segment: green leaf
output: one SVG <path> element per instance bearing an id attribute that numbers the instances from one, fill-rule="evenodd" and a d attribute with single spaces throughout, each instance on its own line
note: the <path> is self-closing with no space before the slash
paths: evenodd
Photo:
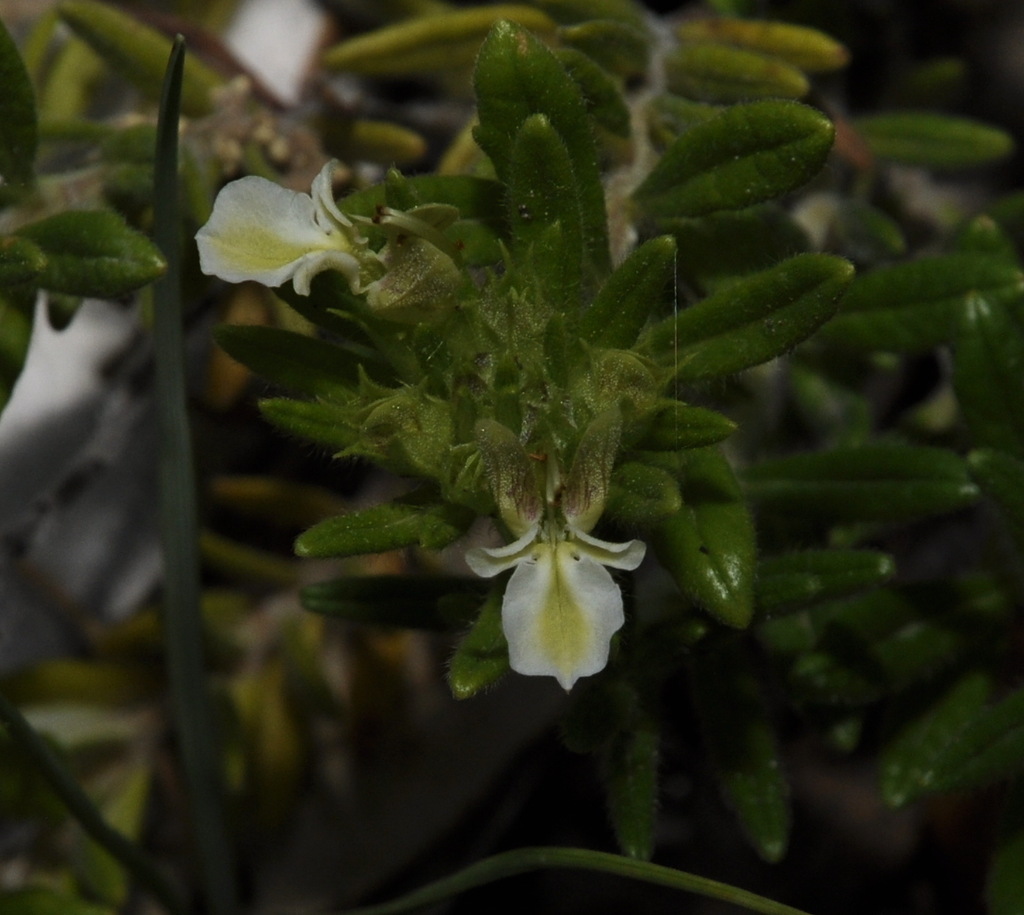
<path id="1" fill-rule="evenodd" d="M 115 909 L 90 903 L 74 897 L 41 887 L 37 887 L 0 893 L 0 915 L 115 915 Z"/>
<path id="2" fill-rule="evenodd" d="M 978 297 L 993 303 L 1009 304 L 1018 300 L 1024 290 L 1024 275 L 1016 264 L 1000 256 L 965 252 L 927 258 L 875 269 L 856 278 L 845 296 L 839 313 L 824 331 L 825 337 L 847 346 L 896 352 L 922 352 L 953 340 L 968 299 Z"/>
<path id="3" fill-rule="evenodd" d="M 881 584 L 893 575 L 896 566 L 889 555 L 870 550 L 809 550 L 763 559 L 759 562 L 755 592 L 758 609 L 767 616 L 801 609 L 823 601 L 848 596 Z"/>
<path id="4" fill-rule="evenodd" d="M 106 298 L 116 298 L 128 294 L 160 277 L 166 269 L 166 263 L 158 248 L 147 238 L 128 226 L 121 217 L 111 212 L 97 211 L 67 211 L 18 229 L 18 236 L 35 244 L 46 256 L 46 264 L 35 281 L 47 291 Z"/>
<path id="5" fill-rule="evenodd" d="M 841 295 L 853 277 L 853 268 L 847 261 L 825 254 L 804 254 L 790 259 L 773 268 L 723 286 L 707 298 L 653 327 L 643 341 L 645 346 L 656 352 L 666 364 L 670 358 L 677 378 L 682 381 L 693 381 L 734 373 L 782 355 L 812 334 L 835 313 Z"/>
<path id="6" fill-rule="evenodd" d="M 508 649 L 501 622 L 501 610 L 504 593 L 504 587 L 498 587 L 492 591 L 483 605 L 475 623 L 456 648 L 448 667 L 448 683 L 455 699 L 466 699 L 493 685 L 509 671 Z"/>
<path id="7" fill-rule="evenodd" d="M 439 610 L 439 600 L 452 594 L 479 594 L 482 590 L 481 582 L 470 579 L 445 576 L 403 574 L 399 575 L 367 575 L 353 576 L 309 585 L 303 588 L 300 595 L 303 608 L 314 613 L 353 622 L 395 627 L 444 631 L 451 629 L 451 621 Z"/>
<path id="8" fill-rule="evenodd" d="M 544 114 L 567 147 L 573 168 L 579 197 L 587 264 L 600 274 L 606 273 L 610 266 L 603 190 L 591 125 L 584 100 L 576 83 L 554 55 L 524 29 L 503 21 L 495 26 L 481 48 L 474 77 L 479 111 L 479 123 L 474 132 L 478 143 L 491 160 L 500 179 L 507 180 L 512 166 L 512 152 L 516 137 L 524 121 L 534 114 Z"/>
<path id="9" fill-rule="evenodd" d="M 687 20 L 676 28 L 676 34 L 683 42 L 702 41 L 723 42 L 777 57 L 808 72 L 825 72 L 841 68 L 848 63 L 850 54 L 845 47 L 830 36 L 815 29 L 784 22 L 721 17 Z"/>
<path id="10" fill-rule="evenodd" d="M 672 92 L 701 101 L 716 103 L 731 103 L 763 98 L 779 98 L 798 99 L 806 95 L 810 87 L 809 81 L 801 70 L 774 56 L 711 42 L 686 43 L 671 53 L 666 60 L 667 85 Z"/>
<path id="11" fill-rule="evenodd" d="M 966 578 L 887 587 L 847 601 L 821 605 L 808 611 L 803 623 L 813 632 L 813 647 L 797 657 L 789 671 L 790 690 L 798 700 L 821 705 L 863 705 L 932 677 L 949 668 L 968 653 L 994 640 L 1006 624 L 1011 608 L 1005 594 L 987 578 Z M 795 617 L 778 621 L 785 624 Z"/>
<path id="12" fill-rule="evenodd" d="M 28 240 L 17 236 L 8 236 L 0 239 L 0 286 L 10 286 L 29 282 L 37 278 L 45 269 L 47 265 L 46 255 L 39 246 Z"/>
<path id="13" fill-rule="evenodd" d="M 302 333 L 258 325 L 224 325 L 215 330 L 215 340 L 230 356 L 266 380 L 298 393 L 327 398 L 343 398 L 351 393 L 359 379 L 359 367 L 369 360 L 372 364 L 372 355 L 333 344 Z"/>
<path id="14" fill-rule="evenodd" d="M 673 477 L 663 469 L 634 461 L 620 464 L 612 475 L 611 486 L 605 511 L 608 516 L 626 525 L 647 528 L 678 512 L 682 507 L 679 485 Z"/>
<path id="15" fill-rule="evenodd" d="M 446 9 L 443 14 L 419 16 L 358 35 L 328 49 L 323 56 L 323 64 L 328 69 L 363 75 L 394 77 L 420 73 L 440 72 L 470 65 L 489 30 L 498 22 L 509 21 L 537 33 L 554 32 L 555 24 L 545 13 L 524 4 L 498 4 L 460 9 Z"/>
<path id="16" fill-rule="evenodd" d="M 646 28 L 622 20 L 590 18 L 587 21 L 559 28 L 557 34 L 562 43 L 585 54 L 611 73 L 626 79 L 644 76 L 650 54 L 650 40 Z"/>
<path id="17" fill-rule="evenodd" d="M 732 435 L 737 429 L 736 423 L 714 410 L 688 405 L 672 399 L 656 405 L 645 419 L 640 437 L 635 446 L 639 451 L 676 451 L 716 444 Z"/>
<path id="18" fill-rule="evenodd" d="M 286 398 L 270 398 L 259 401 L 259 409 L 266 419 L 281 430 L 305 440 L 326 445 L 338 452 L 346 450 L 358 440 L 358 431 L 352 428 L 350 414 L 336 405 L 312 401 L 303 401 Z"/>
<path id="19" fill-rule="evenodd" d="M 629 138 L 631 125 L 630 111 L 617 85 L 608 72 L 587 55 L 572 48 L 563 48 L 555 51 L 558 59 L 579 86 L 589 114 L 600 127 L 619 137 Z"/>
<path id="20" fill-rule="evenodd" d="M 650 859 L 653 853 L 658 780 L 657 776 L 660 736 L 652 722 L 615 734 L 603 753 L 603 759 L 610 817 L 620 849 L 628 857 L 645 861 Z"/>
<path id="21" fill-rule="evenodd" d="M 34 181 L 34 164 L 38 139 L 36 105 L 30 78 L 13 39 L 0 20 L 0 86 L 4 87 L 0 95 L 0 122 L 3 126 L 0 136 L 0 188 L 29 186 Z"/>
<path id="22" fill-rule="evenodd" d="M 568 24 L 598 20 L 616 20 L 633 26 L 638 29 L 645 28 L 645 20 L 642 8 L 631 0 L 534 0 L 535 4 L 547 13 L 560 24 Z"/>
<path id="23" fill-rule="evenodd" d="M 979 296 L 969 296 L 965 304 L 954 353 L 954 386 L 961 409 L 976 445 L 980 447 L 999 449 L 1018 457 L 1024 457 L 1024 376 L 1021 371 L 1024 366 L 1024 324 L 1014 320 L 1004 304 L 990 302 Z"/>
<path id="24" fill-rule="evenodd" d="M 580 196 L 568 150 L 546 116 L 537 114 L 528 117 L 517 132 L 509 160 L 507 212 L 517 253 L 523 252 L 540 284 L 540 297 L 557 311 L 572 314 L 579 309 L 583 253 L 583 241 Z M 557 226 L 557 232 L 548 231 Z"/>
<path id="25" fill-rule="evenodd" d="M 979 492 L 969 477 L 964 461 L 953 452 L 940 448 L 886 444 L 872 444 L 797 455 L 766 461 L 745 470 L 743 477 L 747 494 L 762 510 L 802 515 L 835 523 L 905 521 L 966 507 L 976 501 Z"/>
<path id="26" fill-rule="evenodd" d="M 650 240 L 636 248 L 614 272 L 600 289 L 593 302 L 580 319 L 579 332 L 582 339 L 596 347 L 626 348 L 633 345 L 652 311 L 667 303 L 667 293 L 673 280 L 676 260 L 676 244 L 672 236 L 662 236 Z"/>
<path id="27" fill-rule="evenodd" d="M 931 112 L 906 111 L 873 115 L 855 119 L 854 125 L 876 156 L 906 164 L 945 170 L 969 168 L 988 164 L 1006 157 L 1014 151 L 1014 140 L 1004 131 L 970 119 Z"/>
<path id="28" fill-rule="evenodd" d="M 713 616 L 731 627 L 745 628 L 753 616 L 753 586 L 756 552 L 753 524 L 733 472 L 724 456 L 716 448 L 686 451 L 682 457 L 682 511 L 660 524 L 652 536 L 652 546 L 661 564 L 672 576 L 682 593 L 698 603 Z"/>
<path id="29" fill-rule="evenodd" d="M 422 505 L 396 502 L 389 503 L 327 519 L 312 527 L 297 538 L 295 548 L 297 555 L 304 557 L 348 556 L 381 552 L 417 545 L 427 549 L 439 549 L 451 543 L 464 533 L 472 519 L 465 511 L 449 505 Z"/>
<path id="30" fill-rule="evenodd" d="M 672 233 L 679 246 L 678 268 L 680 281 L 698 289 L 706 289 L 740 276 L 769 268 L 792 256 L 805 252 L 809 246 L 806 234 L 777 204 L 766 204 L 737 211 L 723 211 L 696 218 L 663 219 L 658 222 L 661 229 Z"/>
<path id="31" fill-rule="evenodd" d="M 695 650 L 691 660 L 690 680 L 693 698 L 707 751 L 722 789 L 748 837 L 760 855 L 767 861 L 778 862 L 784 855 L 788 844 L 790 819 L 787 783 L 783 775 L 775 736 L 752 660 L 743 642 L 733 640 L 718 645 L 715 650 Z"/>
<path id="32" fill-rule="evenodd" d="M 720 210 L 738 209 L 775 198 L 796 189 L 811 179 L 822 168 L 833 143 L 834 129 L 830 121 L 817 110 L 793 101 L 766 100 L 731 106 L 709 120 L 695 125 L 673 142 L 635 194 L 637 202 L 648 215 L 665 217 L 698 216 Z"/>
<path id="33" fill-rule="evenodd" d="M 121 10 L 95 0 L 63 0 L 58 6 L 59 15 L 67 25 L 123 77 L 152 99 L 159 99 L 166 64 L 172 44 L 171 40 Z M 213 92 L 225 82 L 215 71 L 200 62 L 192 55 L 185 60 L 181 91 L 181 112 L 188 116 L 197 118 L 211 112 Z"/>
<path id="34" fill-rule="evenodd" d="M 1004 801 L 1004 806 L 999 823 L 986 888 L 987 911 L 994 915 L 1024 915 L 1024 784 L 1016 782 L 1008 788 Z"/>
<path id="35" fill-rule="evenodd" d="M 1007 526 L 1019 553 L 1024 557 L 1024 461 L 995 450 L 980 450 L 969 453 L 967 461 L 972 477 L 978 484 L 985 495 L 994 501 Z"/>

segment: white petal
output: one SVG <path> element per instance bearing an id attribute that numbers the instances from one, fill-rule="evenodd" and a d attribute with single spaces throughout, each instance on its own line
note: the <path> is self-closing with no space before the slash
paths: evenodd
<path id="1" fill-rule="evenodd" d="M 622 594 L 606 569 L 570 542 L 560 541 L 554 545 L 539 543 L 535 558 L 525 559 L 518 564 L 507 586 L 502 609 L 503 628 L 509 645 L 510 664 L 513 670 L 525 675 L 552 675 L 568 691 L 579 677 L 591 675 L 603 669 L 607 662 L 611 638 L 624 622 Z"/>
<path id="2" fill-rule="evenodd" d="M 572 534 L 578 543 L 578 548 L 580 552 L 603 565 L 618 569 L 631 570 L 636 569 L 642 561 L 646 552 L 646 546 L 641 540 L 633 540 L 622 543 L 614 543 L 601 540 L 574 528 L 571 528 Z"/>
<path id="3" fill-rule="evenodd" d="M 202 272 L 233 282 L 255 280 L 269 286 L 277 286 L 291 277 L 304 257 L 331 244 L 329 238 L 314 221 L 314 206 L 310 196 L 292 191 L 257 176 L 248 176 L 226 185 L 217 196 L 210 219 L 196 234 Z"/>
<path id="4" fill-rule="evenodd" d="M 540 526 L 535 523 L 515 542 L 498 548 L 488 548 L 478 547 L 468 550 L 465 555 L 466 563 L 473 572 L 481 577 L 490 578 L 528 559 L 533 550 L 533 546 Z"/>
<path id="5" fill-rule="evenodd" d="M 352 228 L 353 224 L 351 220 L 341 212 L 337 206 L 333 193 L 333 175 L 338 165 L 337 160 L 330 160 L 312 181 L 312 198 L 314 205 L 316 222 L 325 232 L 329 233 L 339 228 L 343 230 Z"/>

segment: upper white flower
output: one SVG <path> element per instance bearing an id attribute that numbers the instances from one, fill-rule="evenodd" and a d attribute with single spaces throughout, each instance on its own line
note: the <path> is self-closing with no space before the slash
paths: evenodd
<path id="1" fill-rule="evenodd" d="M 545 506 L 542 510 L 529 457 L 512 432 L 491 421 L 478 426 L 478 438 L 501 516 L 519 539 L 500 548 L 473 548 L 466 553 L 466 562 L 476 574 L 489 578 L 513 567 L 502 604 L 502 625 L 508 644 L 511 669 L 524 675 L 552 675 L 568 691 L 579 678 L 599 672 L 607 663 L 612 636 L 624 624 L 623 597 L 607 568 L 631 570 L 640 566 L 647 548 L 639 539 L 615 544 L 589 535 L 603 507 L 618 437 L 618 424 L 599 417 L 583 437 L 566 484 L 562 487 L 553 458 L 548 458 Z"/>
<path id="2" fill-rule="evenodd" d="M 311 195 L 290 190 L 258 176 L 247 176 L 227 184 L 217 196 L 210 219 L 196 234 L 202 272 L 232 282 L 253 280 L 274 288 L 291 279 L 297 293 L 308 296 L 312 278 L 322 270 L 333 269 L 343 273 L 354 292 L 361 292 L 367 285 L 366 279 L 377 280 L 383 268 L 372 269 L 380 261 L 349 218 L 338 209 L 332 193 L 332 177 L 337 162 L 328 162 L 313 181 Z M 367 267 L 371 267 L 369 277 L 364 276 Z"/>

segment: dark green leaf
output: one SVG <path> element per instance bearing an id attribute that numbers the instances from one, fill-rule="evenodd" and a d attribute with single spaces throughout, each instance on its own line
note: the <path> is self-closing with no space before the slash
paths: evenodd
<path id="1" fill-rule="evenodd" d="M 676 245 L 671 236 L 663 236 L 649 240 L 633 251 L 604 284 L 580 321 L 579 333 L 582 339 L 596 346 L 622 348 L 632 346 L 651 313 L 667 303 L 667 296 L 674 276 Z"/>
<path id="2" fill-rule="evenodd" d="M 476 621 L 457 647 L 448 666 L 448 683 L 455 699 L 466 699 L 493 685 L 509 671 L 508 648 L 502 627 L 501 612 L 503 597 L 503 588 L 499 587 L 492 591 L 481 608 Z"/>
<path id="3" fill-rule="evenodd" d="M 450 594 L 480 594 L 484 588 L 479 581 L 448 576 L 404 575 L 354 576 L 305 586 L 300 593 L 303 608 L 322 615 L 368 624 L 443 631 L 450 628 L 450 621 L 439 611 L 439 601 Z"/>
<path id="4" fill-rule="evenodd" d="M 834 314 L 840 297 L 853 277 L 853 268 L 847 261 L 824 254 L 807 254 L 796 256 L 771 269 L 721 287 L 709 297 L 655 326 L 645 338 L 644 345 L 657 352 L 663 363 L 670 359 L 677 378 L 683 381 L 692 381 L 734 373 L 782 355 L 809 336 Z"/>
<path id="5" fill-rule="evenodd" d="M 995 502 L 1020 553 L 1024 557 L 1024 461 L 998 451 L 990 450 L 979 450 L 968 455 L 968 465 L 973 478 L 981 488 L 984 494 Z"/>
<path id="6" fill-rule="evenodd" d="M 806 251 L 809 245 L 804 231 L 777 205 L 767 204 L 738 211 L 724 211 L 697 218 L 659 220 L 660 227 L 674 235 L 679 247 L 679 280 L 699 289 L 706 289 L 740 276 L 769 268 L 792 256 Z"/>
<path id="7" fill-rule="evenodd" d="M 964 461 L 951 451 L 932 447 L 874 444 L 791 456 L 767 461 L 746 470 L 743 474 L 747 493 L 763 510 L 792 513 L 834 522 L 904 521 L 955 510 L 972 504 L 978 496 L 977 487 L 970 481 Z"/>
<path id="8" fill-rule="evenodd" d="M 955 348 L 954 385 L 958 401 L 975 443 L 978 447 L 999 449 L 1018 457 L 1024 457 L 1024 325 L 1013 319 L 1003 304 L 986 300 L 980 296 L 969 296 L 965 304 Z"/>
<path id="9" fill-rule="evenodd" d="M 671 400 L 660 402 L 645 419 L 640 436 L 635 446 L 639 451 L 668 451 L 672 452 L 715 444 L 727 438 L 738 428 L 734 422 L 716 411 Z"/>
<path id="10" fill-rule="evenodd" d="M 127 225 L 121 217 L 111 212 L 98 211 L 67 211 L 18 229 L 18 237 L 29 239 L 42 250 L 46 258 L 46 265 L 36 280 L 39 286 L 50 291 L 114 299 L 127 294 L 159 278 L 167 268 L 164 258 L 151 241 Z"/>
<path id="11" fill-rule="evenodd" d="M 558 37 L 562 43 L 585 54 L 610 72 L 624 78 L 643 76 L 650 54 L 650 40 L 645 29 L 621 20 L 591 18 L 587 21 L 563 27 L 558 30 Z"/>
<path id="12" fill-rule="evenodd" d="M 580 198 L 568 150 L 545 115 L 532 115 L 525 120 L 516 135 L 510 157 L 508 175 L 508 218 L 517 253 L 523 252 L 529 260 L 533 274 L 539 282 L 541 298 L 557 311 L 572 314 L 579 309 L 583 254 L 583 242 Z M 551 227 L 557 227 L 557 245 L 552 240 Z"/>
<path id="13" fill-rule="evenodd" d="M 959 169 L 988 164 L 1008 156 L 1014 149 L 1013 139 L 1002 130 L 965 118 L 930 112 L 909 111 L 873 115 L 857 119 L 853 124 L 877 156 L 903 163 L 940 169 Z"/>
<path id="14" fill-rule="evenodd" d="M 348 556 L 381 552 L 417 545 L 427 549 L 438 549 L 448 545 L 464 533 L 472 519 L 464 511 L 452 506 L 420 505 L 405 503 L 387 503 L 378 506 L 327 519 L 311 528 L 297 538 L 294 548 L 298 556 L 309 557 Z"/>
<path id="15" fill-rule="evenodd" d="M 150 98 L 159 99 L 166 64 L 172 43 L 170 39 L 145 25 L 131 15 L 109 5 L 91 0 L 63 0 L 58 6 L 59 14 L 66 24 L 117 72 Z M 218 74 L 191 55 L 185 62 L 182 84 L 181 109 L 185 115 L 196 117 L 211 112 L 213 92 L 224 82 Z"/>
<path id="16" fill-rule="evenodd" d="M 474 79 L 479 109 L 479 123 L 475 131 L 478 143 L 491 160 L 499 177 L 504 181 L 509 177 L 515 140 L 524 121 L 534 114 L 544 114 L 567 148 L 574 172 L 580 204 L 587 263 L 600 274 L 607 272 L 610 263 L 607 236 L 604 195 L 591 126 L 583 98 L 576 83 L 553 54 L 525 30 L 508 22 L 496 24 L 481 48 Z"/>
<path id="17" fill-rule="evenodd" d="M 610 492 L 605 510 L 608 516 L 626 525 L 647 528 L 678 512 L 683 507 L 678 484 L 673 477 L 664 470 L 638 462 L 625 462 L 617 467 L 612 476 Z"/>
<path id="18" fill-rule="evenodd" d="M 653 724 L 646 724 L 627 731 L 620 731 L 609 743 L 604 754 L 605 779 L 610 815 L 620 849 L 626 856 L 641 860 L 649 860 L 653 852 L 658 780 L 657 771 L 660 737 Z"/>
<path id="19" fill-rule="evenodd" d="M 326 445 L 337 451 L 342 451 L 353 445 L 358 439 L 358 431 L 352 429 L 347 412 L 332 404 L 310 401 L 302 401 L 285 398 L 270 398 L 259 401 L 259 408 L 268 421 L 283 431 L 306 440 Z"/>
<path id="20" fill-rule="evenodd" d="M 992 640 L 1006 624 L 1010 608 L 1006 595 L 983 577 L 888 587 L 848 601 L 822 605 L 807 612 L 804 622 L 814 633 L 814 647 L 797 658 L 789 672 L 790 689 L 796 698 L 814 704 L 860 705 L 872 702 L 890 693 L 900 691 L 951 667 L 967 653 Z M 778 622 L 788 624 L 790 617 Z"/>
<path id="21" fill-rule="evenodd" d="M 0 19 L 0 86 L 4 87 L 0 93 L 0 122 L 3 126 L 0 132 L 0 187 L 10 186 L 14 187 L 30 185 L 34 178 L 34 164 L 38 137 L 35 99 L 30 79 L 14 41 Z"/>
<path id="22" fill-rule="evenodd" d="M 1024 784 L 1018 781 L 1010 786 L 1005 797 L 986 887 L 986 898 L 990 915 L 1022 915 L 1024 911 Z"/>
<path id="23" fill-rule="evenodd" d="M 572 48 L 564 48 L 555 52 L 556 56 L 579 86 L 589 114 L 600 127 L 619 137 L 628 138 L 630 134 L 630 112 L 617 85 L 610 75 L 589 56 Z"/>
<path id="24" fill-rule="evenodd" d="M 788 845 L 790 818 L 787 784 L 782 774 L 774 730 L 769 718 L 758 680 L 753 671 L 753 661 L 742 642 L 730 641 L 707 651 L 697 650 L 693 653 L 690 682 L 706 748 L 725 796 L 736 813 L 745 832 L 760 855 L 774 863 L 782 858 Z"/>
<path id="25" fill-rule="evenodd" d="M 832 146 L 834 129 L 830 121 L 816 110 L 796 102 L 768 100 L 728 107 L 715 117 L 692 128 L 675 140 L 634 195 L 646 214 L 665 217 L 698 216 L 719 210 L 738 209 L 778 197 L 805 184 L 821 169 Z"/>
<path id="26" fill-rule="evenodd" d="M 801 70 L 774 56 L 711 42 L 700 42 L 683 45 L 668 56 L 666 62 L 667 85 L 671 91 L 697 100 L 716 103 L 730 103 L 763 98 L 801 99 L 810 90 L 809 82 Z"/>
<path id="27" fill-rule="evenodd" d="M 47 259 L 45 253 L 33 242 L 17 236 L 0 237 L 0 286 L 18 285 L 35 279 L 46 269 Z"/>
<path id="28" fill-rule="evenodd" d="M 672 576 L 682 593 L 694 600 L 712 615 L 729 626 L 745 628 L 753 616 L 753 584 L 756 556 L 753 524 L 732 470 L 724 456 L 717 449 L 700 449 L 684 453 L 682 475 L 683 510 L 659 525 L 652 538 L 652 545 L 660 562 Z"/>
<path id="29" fill-rule="evenodd" d="M 267 380 L 295 392 L 327 398 L 344 398 L 350 394 L 358 381 L 360 365 L 372 360 L 372 356 L 323 341 L 309 335 L 266 326 L 251 325 L 225 326 L 215 329 L 215 340 L 233 358 Z"/>
<path id="30" fill-rule="evenodd" d="M 758 608 L 766 617 L 807 607 L 819 602 L 843 597 L 877 586 L 892 576 L 896 567 L 891 557 L 886 554 L 869 550 L 808 550 L 760 560 L 755 591 Z"/>
<path id="31" fill-rule="evenodd" d="M 839 313 L 824 332 L 826 337 L 848 346 L 897 352 L 920 352 L 954 340 L 959 320 L 969 297 L 980 297 L 994 303 L 1009 303 L 1018 299 L 1024 290 L 1024 275 L 1015 263 L 991 254 L 958 253 L 875 269 L 856 278 L 844 298 Z"/>
<path id="32" fill-rule="evenodd" d="M 114 909 L 104 906 L 96 905 L 74 897 L 41 887 L 37 887 L 0 893 L 0 915 L 114 915 Z"/>
<path id="33" fill-rule="evenodd" d="M 631 0 L 533 0 L 537 5 L 561 25 L 596 20 L 616 20 L 632 25 L 638 29 L 645 28 L 645 20 L 642 9 Z"/>

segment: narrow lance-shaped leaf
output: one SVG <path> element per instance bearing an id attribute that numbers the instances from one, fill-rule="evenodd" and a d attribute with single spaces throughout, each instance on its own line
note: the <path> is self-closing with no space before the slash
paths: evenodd
<path id="1" fill-rule="evenodd" d="M 31 82 L 16 45 L 4 24 L 0 20 L 0 86 L 4 87 L 0 93 L 0 124 L 4 125 L 0 133 L 0 186 L 25 186 L 31 184 L 34 174 L 33 169 L 37 143 L 37 121 L 35 100 Z"/>
<path id="2" fill-rule="evenodd" d="M 58 12 L 68 26 L 126 79 L 151 98 L 158 98 L 171 40 L 115 7 L 92 0 L 64 0 L 58 6 Z M 185 61 L 182 85 L 181 109 L 184 114 L 195 117 L 209 113 L 212 108 L 212 92 L 224 82 L 216 72 L 191 56 Z"/>
<path id="3" fill-rule="evenodd" d="M 644 346 L 655 352 L 661 361 L 672 365 L 678 380 L 690 381 L 730 374 L 782 355 L 812 334 L 836 312 L 840 298 L 853 276 L 853 267 L 846 260 L 822 254 L 807 254 L 794 257 L 773 268 L 724 286 L 707 298 L 654 326 L 644 339 Z"/>
<path id="4" fill-rule="evenodd" d="M 808 517 L 839 522 L 903 521 L 967 507 L 977 499 L 978 490 L 969 477 L 963 460 L 952 452 L 939 448 L 885 444 L 873 444 L 773 459 L 746 469 L 743 474 L 747 494 L 765 510 L 789 513 L 798 512 Z"/>
<path id="5" fill-rule="evenodd" d="M 544 114 L 567 148 L 577 182 L 587 263 L 600 274 L 608 272 L 609 260 L 604 195 L 590 120 L 579 88 L 554 55 L 524 29 L 503 21 L 495 26 L 481 48 L 474 77 L 479 111 L 479 123 L 475 130 L 477 141 L 491 160 L 499 177 L 504 180 L 508 178 L 515 139 L 524 120 L 535 114 Z"/>
<path id="6" fill-rule="evenodd" d="M 759 562 L 755 594 L 759 611 L 767 616 L 796 610 L 823 601 L 847 596 L 880 584 L 892 576 L 896 566 L 891 557 L 886 554 L 870 550 L 837 550 L 810 550 L 764 559 Z"/>
<path id="7" fill-rule="evenodd" d="M 824 331 L 826 337 L 844 345 L 895 352 L 922 352 L 953 340 L 968 298 L 979 297 L 993 303 L 1013 303 L 1024 291 L 1024 275 L 1017 264 L 1003 257 L 985 253 L 963 252 L 879 268 L 858 276 L 846 294 L 838 314 Z"/>
<path id="8" fill-rule="evenodd" d="M 621 20 L 590 17 L 585 21 L 561 27 L 557 34 L 561 43 L 584 54 L 610 73 L 625 79 L 644 75 L 650 57 L 651 41 L 645 28 Z"/>
<path id="9" fill-rule="evenodd" d="M 670 54 L 665 62 L 668 88 L 678 94 L 701 101 L 724 104 L 764 98 L 798 99 L 806 95 L 810 87 L 809 81 L 801 70 L 774 56 L 711 42 L 686 43 Z"/>
<path id="10" fill-rule="evenodd" d="M 19 229 L 18 236 L 34 243 L 45 255 L 46 263 L 34 281 L 47 291 L 116 299 L 161 277 L 166 268 L 166 263 L 159 250 L 147 238 L 128 226 L 120 216 L 106 210 L 63 212 Z"/>
<path id="11" fill-rule="evenodd" d="M 630 111 L 615 81 L 607 71 L 586 54 L 573 48 L 563 48 L 556 51 L 556 56 L 579 86 L 589 113 L 599 126 L 617 136 L 628 138 L 630 134 Z"/>
<path id="12" fill-rule="evenodd" d="M 1014 320 L 1004 305 L 987 301 L 979 295 L 968 296 L 961 321 L 955 350 L 954 385 L 960 406 L 976 444 L 982 447 L 999 449 L 1019 457 L 1024 457 L 1024 324 Z"/>
<path id="13" fill-rule="evenodd" d="M 846 65 L 850 54 L 843 45 L 828 35 L 815 29 L 783 22 L 722 17 L 694 19 L 683 23 L 675 31 L 682 41 L 719 41 L 773 55 L 808 72 L 823 72 L 838 69 Z"/>
<path id="14" fill-rule="evenodd" d="M 546 116 L 537 114 L 528 117 L 517 132 L 511 153 L 508 178 L 508 218 L 517 253 L 522 252 L 529 260 L 532 273 L 541 284 L 540 295 L 557 311 L 572 314 L 579 308 L 583 257 L 583 243 L 580 196 L 568 150 Z M 551 245 L 551 234 L 545 230 L 558 226 L 558 244 Z"/>
<path id="15" fill-rule="evenodd" d="M 295 551 L 299 556 L 312 557 L 348 556 L 380 552 L 416 545 L 429 549 L 438 549 L 452 542 L 464 533 L 472 519 L 463 510 L 450 506 L 387 503 L 379 506 L 328 519 L 309 529 L 296 540 Z"/>
<path id="16" fill-rule="evenodd" d="M 322 62 L 327 69 L 367 75 L 395 76 L 450 70 L 471 64 L 486 34 L 499 21 L 515 22 L 535 33 L 553 33 L 556 24 L 544 12 L 523 4 L 499 4 L 447 10 L 443 15 L 419 16 L 362 34 L 336 45 L 325 52 Z"/>
<path id="17" fill-rule="evenodd" d="M 635 194 L 638 203 L 648 215 L 665 217 L 696 216 L 720 210 L 738 209 L 778 197 L 805 184 L 821 169 L 832 146 L 835 128 L 819 111 L 792 101 L 765 100 L 729 107 L 711 119 L 693 126 L 670 146 Z"/>
<path id="18" fill-rule="evenodd" d="M 579 328 L 580 336 L 586 341 L 596 346 L 625 348 L 633 345 L 652 312 L 665 302 L 666 294 L 671 287 L 675 269 L 676 243 L 672 236 L 662 236 L 647 241 L 632 252 L 603 285 L 581 319 Z"/>
<path id="19" fill-rule="evenodd" d="M 978 483 L 983 493 L 995 502 L 1006 524 L 1020 555 L 1024 557 L 1024 461 L 996 450 L 979 450 L 968 455 L 968 464 L 973 479 Z"/>
<path id="20" fill-rule="evenodd" d="M 694 651 L 691 662 L 691 688 L 705 743 L 721 787 L 749 839 L 762 857 L 771 862 L 780 861 L 788 845 L 790 818 L 787 783 L 782 773 L 776 740 L 750 656 L 742 642 L 730 641 L 711 651 Z"/>
<path id="21" fill-rule="evenodd" d="M 448 682 L 455 699 L 469 698 L 497 682 L 509 671 L 508 646 L 502 629 L 501 612 L 504 587 L 496 587 L 484 603 L 476 621 L 457 647 L 448 666 Z"/>
<path id="22" fill-rule="evenodd" d="M 748 625 L 753 613 L 753 583 L 756 555 L 753 523 L 732 470 L 724 456 L 716 449 L 707 448 L 685 453 L 682 471 L 683 509 L 657 527 L 652 538 L 652 544 L 660 563 L 671 574 L 680 590 L 719 620 L 733 627 L 742 628 Z"/>
<path id="23" fill-rule="evenodd" d="M 657 773 L 660 737 L 654 723 L 648 722 L 627 730 L 619 731 L 604 749 L 603 758 L 610 816 L 619 846 L 627 857 L 648 861 L 653 853 L 658 780 Z"/>
<path id="24" fill-rule="evenodd" d="M 877 156 L 908 164 L 948 170 L 974 167 L 987 164 L 1008 156 L 1014 149 L 1013 139 L 1002 130 L 973 120 L 932 112 L 905 111 L 871 115 L 857 119 L 853 124 Z"/>

